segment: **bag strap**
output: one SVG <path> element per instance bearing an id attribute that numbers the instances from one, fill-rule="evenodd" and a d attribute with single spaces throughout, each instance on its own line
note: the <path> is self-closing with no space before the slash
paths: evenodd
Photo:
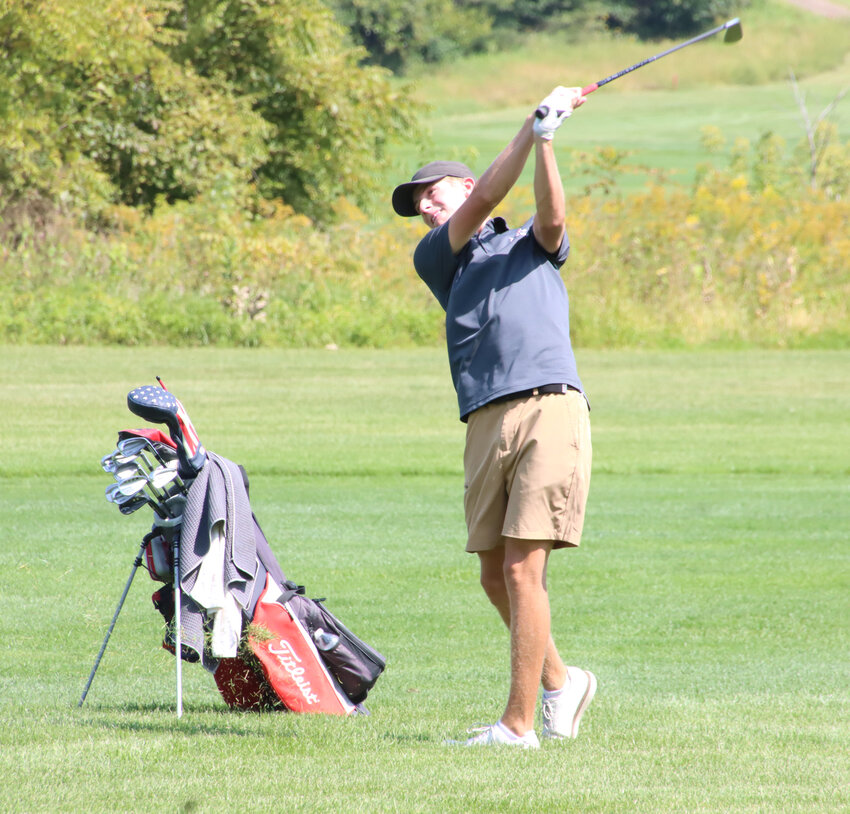
<path id="1" fill-rule="evenodd" d="M 288 580 L 283 585 L 284 589 L 283 593 L 278 597 L 276 601 L 281 604 L 285 604 L 287 602 L 295 595 L 304 595 L 306 590 L 304 586 L 300 585 Z"/>

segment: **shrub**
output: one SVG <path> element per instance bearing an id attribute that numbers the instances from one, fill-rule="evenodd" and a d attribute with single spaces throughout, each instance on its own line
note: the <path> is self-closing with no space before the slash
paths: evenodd
<path id="1" fill-rule="evenodd" d="M 358 66 L 361 52 L 346 44 L 343 30 L 323 5 L 299 0 L 113 0 L 99 5 L 85 0 L 6 2 L 0 4 L 0 169 L 0 208 L 7 222 L 21 210 L 48 207 L 101 223 L 113 203 L 152 209 L 158 203 L 192 199 L 226 183 L 247 193 L 282 199 L 319 222 L 330 217 L 325 202 L 347 194 L 365 206 L 374 192 L 373 178 L 384 159 L 387 142 L 413 128 L 415 113 L 404 89 L 391 88 L 388 71 Z"/>
<path id="2" fill-rule="evenodd" d="M 148 217 L 131 208 L 116 209 L 111 216 L 118 228 L 109 233 L 92 233 L 63 220 L 39 221 L 0 248 L 0 342 L 279 346 L 291 347 L 435 345 L 443 340 L 443 312 L 412 269 L 411 254 L 423 227 L 420 222 L 396 220 L 376 227 L 354 204 L 342 198 L 336 205 L 337 225 L 323 229 L 283 204 L 269 202 L 261 212 L 246 208 L 235 191 L 226 184 L 192 201 L 160 206 Z M 597 164 L 604 181 L 568 202 L 571 255 L 563 271 L 570 292 L 574 338 L 578 346 L 682 346 L 755 344 L 774 347 L 850 345 L 850 282 L 845 269 L 850 250 L 848 173 L 826 168 L 812 187 L 803 156 L 770 135 L 753 145 L 738 141 L 729 151 L 726 168 L 703 167 L 693 189 L 654 185 L 630 197 L 616 193 L 616 173 L 629 171 L 617 151 L 602 150 Z M 514 223 L 526 217 L 533 200 L 531 189 L 518 189 L 502 211 Z M 850 145 L 832 141 L 829 168 L 847 167 Z M 705 142 L 723 150 L 722 134 L 707 130 Z"/>

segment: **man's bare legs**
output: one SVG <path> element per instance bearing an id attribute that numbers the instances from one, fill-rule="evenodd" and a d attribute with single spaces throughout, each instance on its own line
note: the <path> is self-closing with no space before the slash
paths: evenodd
<path id="1" fill-rule="evenodd" d="M 546 570 L 552 541 L 534 541 L 506 538 L 504 546 L 485 552 L 479 552 L 482 587 L 509 629 L 511 637 L 511 686 L 507 705 L 501 720 L 506 727 L 521 736 L 533 728 L 538 686 L 541 682 L 546 690 L 558 690 L 566 683 L 567 671 L 550 634 L 550 612 L 546 582 Z"/>

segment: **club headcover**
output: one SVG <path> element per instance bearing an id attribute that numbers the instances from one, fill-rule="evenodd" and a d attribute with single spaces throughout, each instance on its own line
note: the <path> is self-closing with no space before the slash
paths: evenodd
<path id="1" fill-rule="evenodd" d="M 158 386 L 146 385 L 134 389 L 127 396 L 128 407 L 131 412 L 143 419 L 155 423 L 162 423 L 167 426 L 170 436 L 176 445 L 180 462 L 181 477 L 194 477 L 202 468 L 206 460 L 206 452 L 182 404 L 172 393 Z"/>

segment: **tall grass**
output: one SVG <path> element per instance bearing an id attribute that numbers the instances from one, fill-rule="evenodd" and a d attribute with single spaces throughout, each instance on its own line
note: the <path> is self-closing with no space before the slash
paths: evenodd
<path id="1" fill-rule="evenodd" d="M 23 242 L 8 258 L 0 273 L 6 297 L 0 300 L 0 337 L 13 342 L 282 346 L 291 347 L 436 345 L 442 342 L 443 313 L 411 268 L 410 256 L 423 226 L 399 220 L 379 228 L 365 228 L 360 215 L 323 234 L 290 213 L 258 221 L 235 211 L 224 216 L 208 201 L 164 210 L 113 235 L 90 235 L 65 227 L 56 240 Z M 733 164 L 723 172 L 705 168 L 694 190 L 658 184 L 627 197 L 615 193 L 622 174 L 622 154 L 610 149 L 590 158 L 578 154 L 570 166 L 570 185 L 582 184 L 588 189 L 568 196 L 568 229 L 573 251 L 563 271 L 571 295 L 573 340 L 582 347 L 681 347 L 690 346 L 845 347 L 848 341 L 850 291 L 846 272 L 850 150 L 839 145 L 827 153 L 835 184 L 810 191 L 800 170 L 789 171 L 787 151 L 773 138 L 747 149 L 736 144 Z M 500 210 L 516 225 L 534 211 L 531 190 L 520 186 Z"/>
<path id="2" fill-rule="evenodd" d="M 559 132 L 556 145 L 568 198 L 572 255 L 564 271 L 573 301 L 575 340 L 583 346 L 846 346 L 848 339 L 846 257 L 850 105 L 839 104 L 829 119 L 837 127 L 830 155 L 832 180 L 812 192 L 804 175 L 807 158 L 802 114 L 786 81 L 758 82 L 796 71 L 813 119 L 850 83 L 846 44 L 850 23 L 821 20 L 772 1 L 744 14 L 745 39 L 732 47 L 708 40 L 601 89 Z M 203 200 L 159 208 L 151 218 L 125 208 L 114 211 L 111 231 L 92 233 L 63 220 L 22 222 L 0 231 L 0 342 L 324 347 L 437 345 L 442 341 L 442 312 L 412 271 L 410 257 L 422 225 L 397 219 L 389 206 L 389 191 L 417 165 L 436 156 L 462 159 L 480 173 L 511 137 L 532 104 L 555 83 L 569 81 L 563 59 L 581 57 L 582 82 L 597 78 L 668 43 L 638 43 L 592 35 L 585 39 L 564 34 L 565 41 L 541 38 L 520 52 L 474 58 L 419 77 L 419 92 L 435 106 L 425 120 L 432 137 L 414 134 L 386 166 L 386 198 L 366 213 L 342 201 L 328 202 L 340 215 L 340 225 L 322 232 L 278 202 L 256 217 L 225 186 Z M 504 210 L 515 224 L 533 212 L 530 163 Z M 747 73 L 753 63 L 765 74 L 731 77 L 730 65 Z M 726 139 L 720 152 L 708 147 Z M 662 76 L 666 89 L 652 89 Z"/>

